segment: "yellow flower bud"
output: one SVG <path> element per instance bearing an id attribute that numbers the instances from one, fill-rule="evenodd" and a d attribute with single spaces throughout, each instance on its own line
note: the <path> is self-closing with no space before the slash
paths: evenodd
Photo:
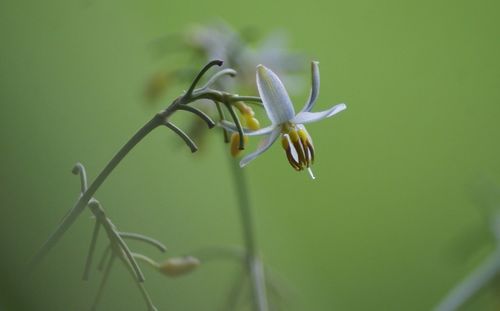
<path id="1" fill-rule="evenodd" d="M 168 276 L 172 277 L 176 277 L 184 275 L 193 271 L 196 267 L 200 265 L 200 262 L 197 258 L 189 256 L 184 257 L 177 257 L 171 258 L 167 260 L 163 263 L 158 266 L 159 271 Z"/>
<path id="2" fill-rule="evenodd" d="M 245 102 L 238 101 L 240 102 L 235 102 L 234 105 L 240 112 L 242 115 L 247 116 L 254 116 L 255 114 L 252 108 L 244 103 Z"/>
<path id="3" fill-rule="evenodd" d="M 260 127 L 260 122 L 256 118 L 252 116 L 249 116 L 245 118 L 246 125 L 249 129 L 254 130 L 258 130 Z"/>

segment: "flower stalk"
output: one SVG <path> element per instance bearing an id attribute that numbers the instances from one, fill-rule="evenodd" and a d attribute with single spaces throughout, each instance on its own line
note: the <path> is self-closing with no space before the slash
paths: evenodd
<path id="1" fill-rule="evenodd" d="M 244 172 L 233 158 L 229 157 L 230 164 L 236 190 L 244 243 L 245 251 L 245 261 L 248 273 L 251 283 L 252 298 L 254 310 L 259 311 L 268 311 L 268 303 L 266 291 L 264 271 L 262 267 L 262 263 L 258 255 L 256 237 L 254 230 L 253 218 L 251 208 L 251 201 L 248 192 L 248 188 Z"/>
<path id="2" fill-rule="evenodd" d="M 82 212 L 89 203 L 93 196 L 106 180 L 113 171 L 136 145 L 140 143 L 143 139 L 155 129 L 161 126 L 166 126 L 181 137 L 190 148 L 192 152 L 196 151 L 197 147 L 191 139 L 183 132 L 168 120 L 177 110 L 184 110 L 192 113 L 196 115 L 206 122 L 210 129 L 216 124 L 209 116 L 197 109 L 187 105 L 200 99 L 209 99 L 213 101 L 222 103 L 228 106 L 232 109 L 232 104 L 241 100 L 241 96 L 211 89 L 208 87 L 223 75 L 232 75 L 234 71 L 223 71 L 224 74 L 217 74 L 210 80 L 208 84 L 200 88 L 196 89 L 196 87 L 203 75 L 213 66 L 222 66 L 222 61 L 218 60 L 214 60 L 205 65 L 192 82 L 187 92 L 177 98 L 165 109 L 157 114 L 141 128 L 132 137 L 115 155 L 108 163 L 92 183 L 81 195 L 71 210 L 70 210 L 56 229 L 49 237 L 31 261 L 32 265 L 39 263 L 54 246 Z M 259 102 L 260 98 L 245 97 L 248 101 Z M 240 145 L 240 150 L 242 147 L 243 139 Z"/>

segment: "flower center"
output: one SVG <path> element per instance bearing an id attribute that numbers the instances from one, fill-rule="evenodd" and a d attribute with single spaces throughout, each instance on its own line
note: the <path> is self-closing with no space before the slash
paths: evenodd
<path id="1" fill-rule="evenodd" d="M 300 171 L 307 167 L 310 172 L 310 167 L 314 160 L 314 148 L 310 138 L 305 129 L 301 128 L 294 124 L 290 123 L 286 123 L 282 125 L 282 145 L 287 157 L 289 163 L 295 170 Z"/>

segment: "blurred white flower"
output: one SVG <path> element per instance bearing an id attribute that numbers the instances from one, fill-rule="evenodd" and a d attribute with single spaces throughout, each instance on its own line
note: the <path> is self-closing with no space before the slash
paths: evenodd
<path id="1" fill-rule="evenodd" d="M 311 169 L 315 154 L 312 140 L 304 125 L 305 124 L 318 121 L 332 116 L 346 109 L 346 105 L 342 103 L 324 111 L 318 112 L 310 112 L 314 105 L 319 94 L 319 90 L 320 80 L 318 62 L 312 62 L 312 86 L 309 98 L 302 110 L 296 114 L 290 98 L 283 84 L 275 73 L 262 65 L 257 66 L 257 70 L 256 79 L 259 93 L 268 116 L 272 123 L 270 126 L 255 131 L 249 130 L 245 130 L 245 135 L 251 136 L 264 135 L 266 136 L 256 151 L 246 156 L 241 160 L 240 165 L 242 167 L 246 165 L 251 161 L 267 150 L 281 134 L 282 145 L 285 150 L 288 160 L 292 167 L 298 171 L 302 171 L 305 167 L 314 180 L 314 176 Z M 221 125 L 228 130 L 237 131 L 236 126 L 224 120 Z"/>

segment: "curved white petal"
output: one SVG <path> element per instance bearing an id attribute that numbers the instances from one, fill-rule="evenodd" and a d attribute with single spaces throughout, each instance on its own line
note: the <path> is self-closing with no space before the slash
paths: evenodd
<path id="1" fill-rule="evenodd" d="M 273 124 L 280 124 L 288 121 L 294 117 L 295 113 L 291 100 L 284 86 L 276 74 L 269 69 L 262 65 L 257 66 L 256 80 L 259 93 L 268 116 Z"/>
<path id="2" fill-rule="evenodd" d="M 256 151 L 244 157 L 240 162 L 240 167 L 244 167 L 245 166 L 251 161 L 264 152 L 274 143 L 280 134 L 280 129 L 278 128 L 272 131 L 267 137 L 263 139 L 260 145 Z"/>
<path id="3" fill-rule="evenodd" d="M 256 130 L 253 130 L 243 129 L 243 133 L 248 136 L 254 136 L 265 135 L 271 133 L 275 126 L 272 125 L 267 127 Z M 234 132 L 238 132 L 238 130 L 235 124 L 231 122 L 225 121 L 227 120 L 221 120 L 218 125 L 229 131 Z"/>
<path id="4" fill-rule="evenodd" d="M 347 108 L 345 104 L 338 104 L 327 110 L 320 112 L 307 112 L 305 111 L 298 114 L 290 121 L 296 124 L 304 124 L 318 121 L 332 116 L 346 109 Z"/>
<path id="5" fill-rule="evenodd" d="M 308 100 L 301 111 L 302 112 L 309 112 L 313 107 L 319 95 L 320 85 L 320 81 L 319 62 L 315 61 L 311 62 L 311 80 L 312 78 L 311 90 L 310 95 Z"/>

